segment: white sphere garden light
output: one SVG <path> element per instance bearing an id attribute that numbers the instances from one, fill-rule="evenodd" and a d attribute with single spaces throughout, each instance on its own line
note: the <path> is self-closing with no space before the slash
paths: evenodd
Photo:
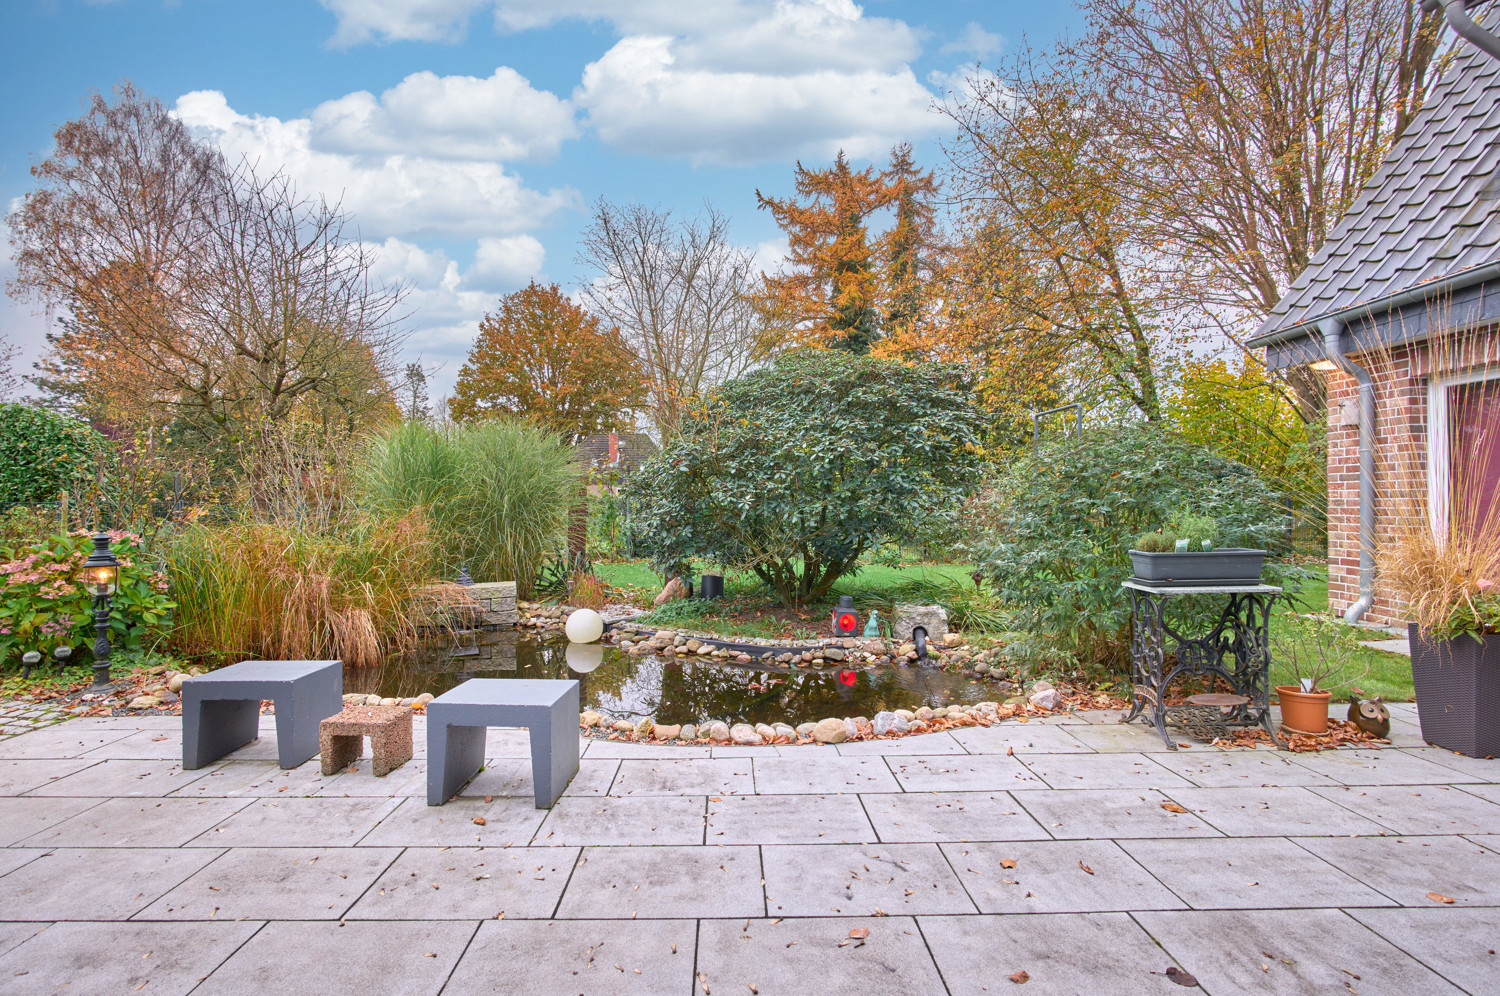
<path id="1" fill-rule="evenodd" d="M 574 611 L 569 617 L 565 625 L 565 634 L 570 641 L 576 643 L 593 643 L 599 640 L 603 633 L 604 623 L 599 613 L 591 609 L 581 608 Z"/>
<path id="2" fill-rule="evenodd" d="M 595 643 L 575 643 L 569 643 L 565 651 L 566 663 L 570 670 L 577 673 L 586 674 L 591 672 L 598 668 L 603 663 L 603 647 Z"/>

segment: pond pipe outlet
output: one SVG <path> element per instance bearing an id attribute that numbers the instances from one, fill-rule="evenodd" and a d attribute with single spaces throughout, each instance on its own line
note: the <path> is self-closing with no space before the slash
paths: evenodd
<path id="1" fill-rule="evenodd" d="M 1344 611 L 1343 618 L 1346 623 L 1354 625 L 1367 613 L 1374 601 L 1374 565 L 1376 497 L 1374 464 L 1376 403 L 1374 384 L 1368 370 L 1346 357 L 1342 347 L 1342 337 L 1346 323 L 1336 318 L 1325 318 L 1318 323 L 1326 356 L 1337 368 L 1356 379 L 1358 404 L 1359 544 L 1359 598 Z"/>

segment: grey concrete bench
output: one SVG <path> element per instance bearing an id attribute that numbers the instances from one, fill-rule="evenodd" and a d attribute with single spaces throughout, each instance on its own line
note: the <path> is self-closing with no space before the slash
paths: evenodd
<path id="1" fill-rule="evenodd" d="M 471 679 L 431 701 L 426 707 L 428 752 L 427 801 L 430 806 L 442 805 L 480 770 L 485 760 L 486 727 L 525 727 L 529 729 L 535 804 L 537 808 L 551 808 L 579 769 L 579 683 L 575 680 L 529 679 Z"/>
<path id="2" fill-rule="evenodd" d="M 258 738 L 261 700 L 274 702 L 279 765 L 283 768 L 294 768 L 318 754 L 320 721 L 342 711 L 342 663 L 336 661 L 245 661 L 182 682 L 183 769 L 198 769 Z"/>

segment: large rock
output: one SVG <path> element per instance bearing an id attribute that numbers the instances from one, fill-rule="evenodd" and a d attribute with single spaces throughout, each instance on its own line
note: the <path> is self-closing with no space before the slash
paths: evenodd
<path id="1" fill-rule="evenodd" d="M 844 719 L 829 718 L 819 722 L 812 727 L 811 734 L 814 740 L 819 743 L 835 744 L 844 742 L 848 736 Z"/>
<path id="2" fill-rule="evenodd" d="M 595 711 L 589 710 L 585 710 L 580 715 L 580 725 L 586 729 L 599 725 L 603 719 L 602 715 Z"/>
<path id="3" fill-rule="evenodd" d="M 763 740 L 769 742 L 775 740 L 778 735 L 777 731 L 771 726 L 767 724 L 761 723 L 754 726 L 754 732 Z"/>
<path id="4" fill-rule="evenodd" d="M 810 722 L 800 724 L 795 728 L 795 732 L 800 736 L 806 736 L 811 735 L 814 729 L 819 724 Z"/>
<path id="5" fill-rule="evenodd" d="M 729 726 L 721 721 L 716 721 L 709 725 L 707 732 L 708 739 L 717 742 L 728 742 L 731 738 L 731 732 Z"/>
<path id="6" fill-rule="evenodd" d="M 941 643 L 948 632 L 948 624 L 946 610 L 940 605 L 917 605 L 898 603 L 894 606 L 892 629 L 893 638 L 898 642 L 913 641 L 913 630 L 918 626 L 926 630 L 928 644 Z"/>
<path id="7" fill-rule="evenodd" d="M 904 733 L 909 730 L 909 724 L 907 720 L 893 712 L 887 711 L 881 711 L 874 717 L 873 724 L 874 734 L 878 736 Z"/>
<path id="8" fill-rule="evenodd" d="M 739 723 L 730 728 L 730 739 L 737 744 L 752 745 L 763 743 L 762 737 L 755 728 L 747 724 Z"/>
<path id="9" fill-rule="evenodd" d="M 682 729 L 681 725 L 656 725 L 654 728 L 654 735 L 663 739 L 677 739 L 681 733 Z"/>
<path id="10" fill-rule="evenodd" d="M 1040 709 L 1053 710 L 1057 709 L 1061 703 L 1061 693 L 1049 683 L 1039 680 L 1033 687 L 1029 700 L 1030 704 Z"/>

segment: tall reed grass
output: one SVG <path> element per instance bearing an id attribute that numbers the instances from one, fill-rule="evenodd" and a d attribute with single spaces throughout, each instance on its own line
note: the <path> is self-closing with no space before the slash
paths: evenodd
<path id="1" fill-rule="evenodd" d="M 377 438 L 367 451 L 358 473 L 359 490 L 366 505 L 395 516 L 421 509 L 430 519 L 441 570 L 451 579 L 464 566 L 477 581 L 516 581 L 519 595 L 529 596 L 543 557 L 558 546 L 569 506 L 578 493 L 579 477 L 571 449 L 558 436 L 524 422 L 498 420 L 459 426 L 436 427 L 409 422 Z"/>
<path id="2" fill-rule="evenodd" d="M 388 652 L 410 648 L 418 638 L 412 611 L 412 596 L 437 576 L 437 554 L 430 529 L 419 511 L 395 518 L 351 517 L 332 530 L 318 532 L 292 525 L 261 523 L 192 526 L 167 538 L 165 552 L 172 593 L 178 605 L 170 640 L 178 653 L 223 664 L 246 658 L 305 660 L 340 659 L 353 668 L 375 665 Z"/>

